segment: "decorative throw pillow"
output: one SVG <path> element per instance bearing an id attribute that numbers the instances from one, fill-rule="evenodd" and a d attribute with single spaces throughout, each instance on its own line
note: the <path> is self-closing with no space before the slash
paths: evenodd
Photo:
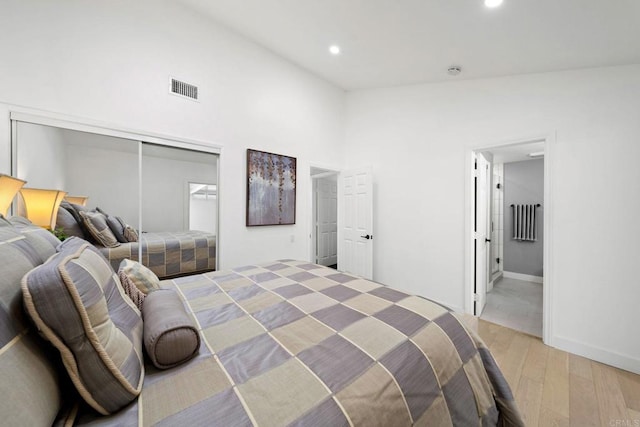
<path id="1" fill-rule="evenodd" d="M 124 234 L 127 226 L 125 222 L 121 218 L 116 216 L 106 215 L 106 219 L 108 227 L 110 228 L 117 240 L 121 243 L 127 243 L 128 241 Z"/>
<path id="2" fill-rule="evenodd" d="M 66 209 L 60 206 L 57 213 L 56 228 L 62 228 L 65 234 L 70 237 L 74 236 L 82 238 L 85 238 L 84 232 L 74 216 Z"/>
<path id="3" fill-rule="evenodd" d="M 95 210 L 100 213 L 104 215 L 106 217 L 107 217 L 110 215 L 104 211 L 104 210 L 99 207 L 96 207 Z"/>
<path id="4" fill-rule="evenodd" d="M 49 231 L 32 223 L 31 221 L 26 218 L 18 216 L 14 216 L 8 220 L 21 234 L 25 236 L 27 241 L 31 246 L 39 255 L 42 262 L 46 261 L 50 256 L 56 253 L 56 249 L 61 242 Z"/>
<path id="5" fill-rule="evenodd" d="M 144 320 L 144 343 L 147 354 L 155 366 L 160 369 L 167 369 L 183 363 L 191 359 L 198 353 L 200 345 L 200 336 L 192 318 L 187 312 L 181 299 L 175 291 L 168 289 L 162 289 L 148 295 L 144 302 L 143 316 Z"/>
<path id="6" fill-rule="evenodd" d="M 126 273 L 119 270 L 118 275 L 123 289 L 126 294 L 139 310 L 142 310 L 144 299 L 145 301 L 146 294 L 140 291 L 134 283 L 134 282 L 130 280 Z"/>
<path id="7" fill-rule="evenodd" d="M 138 262 L 128 259 L 124 259 L 119 266 L 118 274 L 122 278 L 124 277 L 126 281 L 130 282 L 142 293 L 146 295 L 153 291 L 161 288 L 159 278 L 148 268 Z"/>
<path id="8" fill-rule="evenodd" d="M 82 217 L 81 219 L 79 212 L 87 209 L 79 205 L 72 204 L 68 202 L 63 200 L 60 205 L 60 207 L 61 207 L 68 211 L 74 218 L 79 223 L 83 222 L 82 221 Z"/>
<path id="9" fill-rule="evenodd" d="M 60 376 L 48 350 L 25 315 L 22 306 L 22 290 L 20 286 L 21 278 L 41 262 L 41 257 L 28 241 L 27 236 L 22 233 L 0 214 L 0 258 L 2 265 L 0 276 L 0 370 L 2 374 L 0 381 L 0 424 L 29 426 L 42 425 L 53 425 L 60 410 L 62 399 Z"/>
<path id="10" fill-rule="evenodd" d="M 74 385 L 84 400 L 101 414 L 111 414 L 134 400 L 140 393 L 144 378 L 144 368 L 142 350 L 143 324 L 141 314 L 122 291 L 119 281 L 106 259 L 89 243 L 73 236 L 59 246 L 58 253 L 23 277 L 22 286 L 25 308 L 44 337 L 49 340 L 60 353 L 65 367 Z"/>
<path id="11" fill-rule="evenodd" d="M 98 212 L 81 211 L 80 215 L 83 219 L 84 223 L 92 237 L 101 245 L 105 247 L 111 248 L 120 246 L 120 244 L 107 224 L 105 216 Z"/>
<path id="12" fill-rule="evenodd" d="M 60 203 L 60 207 L 65 209 L 69 213 L 73 216 L 80 228 L 85 239 L 91 242 L 95 242 L 93 238 L 85 224 L 80 212 L 90 212 L 86 207 L 64 201 Z"/>
<path id="13" fill-rule="evenodd" d="M 124 230 L 124 236 L 128 243 L 129 242 L 138 242 L 139 240 L 139 236 L 136 230 L 131 227 L 131 226 L 127 225 Z"/>

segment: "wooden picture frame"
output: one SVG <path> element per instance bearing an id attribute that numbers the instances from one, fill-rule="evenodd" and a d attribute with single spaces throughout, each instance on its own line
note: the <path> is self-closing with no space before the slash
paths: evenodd
<path id="1" fill-rule="evenodd" d="M 247 149 L 247 195 L 246 226 L 290 225 L 295 224 L 296 214 L 296 158 L 288 156 L 265 152 L 251 149 Z"/>

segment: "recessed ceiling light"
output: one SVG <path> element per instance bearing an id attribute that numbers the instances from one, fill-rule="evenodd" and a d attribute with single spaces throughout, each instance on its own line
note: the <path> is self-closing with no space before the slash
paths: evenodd
<path id="1" fill-rule="evenodd" d="M 503 2 L 503 0 L 485 0 L 484 3 L 486 7 L 493 8 L 500 6 Z"/>
<path id="2" fill-rule="evenodd" d="M 456 76 L 460 74 L 461 72 L 461 67 L 459 66 L 452 66 L 447 69 L 447 73 L 452 76 Z"/>
<path id="3" fill-rule="evenodd" d="M 334 55 L 336 55 L 340 54 L 341 50 L 339 46 L 335 45 L 333 45 L 329 47 L 329 52 Z"/>

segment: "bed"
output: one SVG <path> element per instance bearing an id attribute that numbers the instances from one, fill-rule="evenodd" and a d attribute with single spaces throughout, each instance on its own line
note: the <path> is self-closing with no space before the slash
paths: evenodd
<path id="1" fill-rule="evenodd" d="M 452 311 L 432 301 L 325 267 L 300 261 L 282 260 L 275 262 L 165 280 L 162 285 L 176 290 L 196 323 L 201 335 L 201 345 L 198 356 L 177 368 L 161 371 L 147 363 L 144 385 L 139 398 L 116 414 L 104 418 L 86 407 L 80 409 L 74 422 L 78 425 L 124 425 L 293 426 L 516 425 L 524 425 L 508 385 L 489 351 L 475 333 L 467 329 Z"/>
<path id="2" fill-rule="evenodd" d="M 116 272 L 122 260 L 127 259 L 138 261 L 149 268 L 160 278 L 168 278 L 188 274 L 202 273 L 216 269 L 216 236 L 212 233 L 201 231 L 149 232 L 133 232 L 134 238 L 130 239 L 123 234 L 126 227 L 134 230 L 119 217 L 110 215 L 99 208 L 91 209 L 64 201 L 58 210 L 56 221 L 57 225 L 67 237 L 75 236 L 86 240 L 94 244 L 108 260 Z M 83 218 L 82 214 L 101 215 L 104 221 L 100 231 L 86 226 L 87 219 Z M 112 246 L 104 244 L 96 237 L 100 237 L 106 232 L 111 235 Z M 139 259 L 139 250 L 142 245 L 142 260 Z"/>
<path id="3" fill-rule="evenodd" d="M 177 232 L 145 232 L 140 234 L 138 242 L 121 243 L 118 247 L 111 248 L 100 246 L 96 246 L 107 259 L 116 272 L 122 260 L 129 259 L 140 262 L 149 268 L 160 278 L 176 277 L 181 275 L 198 273 L 216 270 L 216 238 L 215 234 L 199 231 L 179 231 Z M 142 261 L 139 260 L 139 248 L 142 244 Z"/>

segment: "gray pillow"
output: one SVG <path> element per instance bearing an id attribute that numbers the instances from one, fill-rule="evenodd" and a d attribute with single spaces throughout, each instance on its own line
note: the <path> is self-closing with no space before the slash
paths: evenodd
<path id="1" fill-rule="evenodd" d="M 54 362 L 47 350 L 48 345 L 42 341 L 24 313 L 22 302 L 21 278 L 39 264 L 40 255 L 30 245 L 26 236 L 19 231 L 0 215 L 0 258 L 2 265 L 0 276 L 0 369 L 2 373 L 0 381 L 0 424 L 28 426 L 53 424 L 60 409 L 62 398 L 60 379 Z"/>
<path id="2" fill-rule="evenodd" d="M 175 291 L 167 289 L 152 291 L 145 297 L 143 307 L 144 329 L 144 343 L 147 354 L 155 366 L 160 369 L 167 369 L 183 363 L 191 359 L 198 353 L 200 345 L 200 336 L 192 318 L 187 312 L 181 299 Z"/>
<path id="3" fill-rule="evenodd" d="M 60 353 L 65 367 L 74 385 L 84 400 L 101 414 L 111 414 L 134 400 L 140 393 L 144 378 L 142 347 L 143 328 L 141 314 L 121 289 L 118 278 L 108 262 L 93 245 L 79 238 L 73 237 L 60 244 L 58 253 L 25 275 L 21 281 L 25 308 L 42 334 Z"/>
<path id="4" fill-rule="evenodd" d="M 44 262 L 51 256 L 56 253 L 56 248 L 62 243 L 49 231 L 32 223 L 26 218 L 15 216 L 9 219 L 9 221 L 14 227 L 18 231 L 25 236 L 27 241 L 38 254 L 41 260 L 40 263 Z"/>
<path id="5" fill-rule="evenodd" d="M 107 224 L 110 229 L 116 238 L 120 243 L 126 243 L 129 241 L 124 237 L 124 232 L 127 225 L 122 219 L 116 216 L 106 215 Z"/>
<path id="6" fill-rule="evenodd" d="M 62 228 L 65 234 L 70 237 L 74 236 L 82 238 L 86 238 L 80 225 L 73 215 L 65 208 L 62 207 L 58 209 L 56 224 L 56 228 Z"/>
<path id="7" fill-rule="evenodd" d="M 86 227 L 91 235 L 96 241 L 99 244 L 108 248 L 118 247 L 120 244 L 107 224 L 107 221 L 104 215 L 98 212 L 81 211 L 80 214 Z"/>
<path id="8" fill-rule="evenodd" d="M 84 237 L 83 238 L 93 243 L 96 241 L 93 238 L 85 224 L 80 212 L 89 212 L 88 208 L 78 205 L 63 201 L 60 206 L 69 212 L 74 218 L 80 227 Z M 80 235 L 76 237 L 81 237 Z"/>

